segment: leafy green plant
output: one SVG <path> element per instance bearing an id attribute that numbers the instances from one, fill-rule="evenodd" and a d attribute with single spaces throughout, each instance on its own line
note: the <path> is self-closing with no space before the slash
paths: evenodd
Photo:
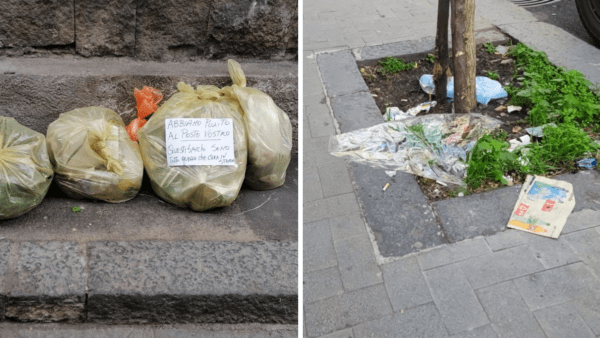
<path id="1" fill-rule="evenodd" d="M 493 80 L 498 80 L 500 78 L 498 73 L 493 71 L 487 71 L 486 73 L 487 77 L 488 77 Z"/>
<path id="2" fill-rule="evenodd" d="M 423 59 L 433 64 L 434 62 L 435 64 L 435 55 L 431 54 L 429 54 Z"/>
<path id="3" fill-rule="evenodd" d="M 521 171 L 530 174 L 543 174 L 550 170 L 558 167 L 565 168 L 569 170 L 574 168 L 576 160 L 596 154 L 600 147 L 583 131 L 573 125 L 567 124 L 563 124 L 556 127 L 549 126 L 544 129 L 544 136 L 540 143 L 533 143 L 525 148 L 529 150 L 525 153 L 526 165 L 521 166 Z"/>
<path id="4" fill-rule="evenodd" d="M 403 71 L 410 70 L 416 68 L 416 62 L 410 63 L 406 63 L 401 59 L 393 57 L 387 57 L 382 60 L 378 61 L 380 66 L 377 71 L 383 75 L 390 74 L 394 74 L 398 72 Z"/>
<path id="5" fill-rule="evenodd" d="M 494 54 L 496 51 L 496 47 L 491 43 L 485 43 L 484 45 L 483 43 L 483 48 L 490 54 Z"/>
<path id="6" fill-rule="evenodd" d="M 511 49 L 510 55 L 516 59 L 517 65 L 523 71 L 516 75 L 517 84 L 505 87 L 511 99 L 511 103 L 529 107 L 528 122 L 535 126 L 551 122 L 573 124 L 580 126 L 586 126 L 597 121 L 600 117 L 600 97 L 590 90 L 591 84 L 580 72 L 556 67 L 549 62 L 545 53 L 536 51 L 520 43 L 516 47 Z"/>
<path id="7" fill-rule="evenodd" d="M 514 153 L 506 151 L 510 143 L 495 139 L 492 135 L 485 135 L 480 138 L 471 152 L 467 155 L 467 165 L 468 163 L 466 182 L 473 189 L 479 188 L 483 182 L 490 180 L 507 184 L 508 182 L 503 178 L 504 174 L 510 170 L 514 170 L 518 168 L 518 160 Z"/>
<path id="8" fill-rule="evenodd" d="M 79 208 L 81 207 L 76 206 L 72 207 L 72 212 L 75 213 L 79 212 L 83 209 Z"/>

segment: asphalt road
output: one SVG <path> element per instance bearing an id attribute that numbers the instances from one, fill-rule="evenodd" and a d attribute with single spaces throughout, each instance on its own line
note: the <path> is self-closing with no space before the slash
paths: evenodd
<path id="1" fill-rule="evenodd" d="M 590 44 L 594 45 L 593 41 L 585 29 L 579 17 L 575 3 L 575 0 L 559 0 L 561 1 L 551 2 L 547 4 L 533 7 L 523 7 L 532 13 L 540 20 L 559 27 L 585 41 Z M 528 2 L 532 2 L 543 2 L 538 0 L 532 0 Z"/>

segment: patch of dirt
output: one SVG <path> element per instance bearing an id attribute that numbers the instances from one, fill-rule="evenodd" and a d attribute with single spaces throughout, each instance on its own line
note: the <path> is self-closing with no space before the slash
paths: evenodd
<path id="1" fill-rule="evenodd" d="M 424 74 L 432 74 L 434 63 L 424 59 L 425 55 L 416 55 L 403 58 L 406 63 L 417 62 L 417 68 L 390 75 L 383 75 L 378 72 L 378 60 L 362 61 L 357 64 L 383 116 L 387 107 L 397 107 L 404 112 L 426 101 L 436 100 L 435 95 L 430 96 L 421 89 L 419 78 Z M 524 129 L 531 126 L 525 121 L 528 111 L 524 106 L 521 111 L 516 111 L 509 113 L 505 110 L 495 110 L 501 106 L 508 106 L 509 98 L 491 100 L 487 105 L 478 104 L 473 112 L 498 119 L 503 122 L 501 128 L 508 133 L 508 139 L 515 139 L 527 134 Z M 517 82 L 513 78 L 515 71 L 514 61 L 510 57 L 499 54 L 490 54 L 482 46 L 478 46 L 476 51 L 477 61 L 477 67 L 476 76 L 488 76 L 487 71 L 493 71 L 499 75 L 498 81 L 504 86 Z M 445 186 L 427 178 L 415 176 L 422 190 L 430 201 L 434 201 L 482 192 L 498 188 L 503 186 L 496 182 L 487 182 L 477 189 L 467 189 L 454 186 Z M 447 99 L 443 104 L 439 103 L 427 112 L 421 112 L 418 116 L 430 114 L 451 114 L 453 110 L 453 103 Z M 525 176 L 514 173 L 509 173 L 515 184 L 523 183 Z M 565 172 L 561 171 L 550 173 L 545 176 L 550 177 Z M 453 72 L 453 66 L 450 58 L 450 68 Z"/>

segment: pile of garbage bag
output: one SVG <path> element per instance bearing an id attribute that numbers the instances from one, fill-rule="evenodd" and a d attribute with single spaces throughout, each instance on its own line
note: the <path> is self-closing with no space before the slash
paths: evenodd
<path id="1" fill-rule="evenodd" d="M 44 135 L 23 126 L 12 118 L 0 116 L 0 219 L 7 219 L 17 217 L 31 210 L 40 204 L 48 191 L 53 177 L 53 170 L 48 156 L 46 142 Z"/>

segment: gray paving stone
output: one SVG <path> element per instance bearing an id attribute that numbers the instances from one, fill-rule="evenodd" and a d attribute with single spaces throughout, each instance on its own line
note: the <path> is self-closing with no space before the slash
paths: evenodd
<path id="1" fill-rule="evenodd" d="M 360 208 L 358 202 L 354 193 L 347 193 L 349 194 L 340 195 L 304 204 L 304 222 L 312 222 L 328 218 L 337 217 L 354 213 L 360 212 Z"/>
<path id="2" fill-rule="evenodd" d="M 497 251 L 522 245 L 528 243 L 531 234 L 525 233 L 527 232 L 511 229 L 504 229 L 506 230 L 497 233 L 491 236 L 484 237 L 485 239 L 492 250 L 493 251 Z"/>
<path id="3" fill-rule="evenodd" d="M 337 253 L 339 268 L 343 283 L 344 289 L 348 291 L 360 289 L 369 286 L 381 283 L 383 280 L 373 252 L 372 244 L 367 236 L 356 236 L 338 240 L 334 242 L 335 248 Z"/>
<path id="4" fill-rule="evenodd" d="M 366 227 L 360 213 L 356 212 L 350 214 L 332 218 L 330 220 L 331 229 L 334 241 L 345 238 L 350 237 L 361 235 L 367 236 Z"/>
<path id="5" fill-rule="evenodd" d="M 385 174 L 385 169 L 375 169 L 365 165 L 353 163 L 351 166 L 355 181 L 358 188 L 357 192 L 362 205 L 364 206 L 366 222 L 375 236 L 376 241 L 381 255 L 385 257 L 400 257 L 406 254 L 447 243 L 432 211 L 420 188 L 412 175 L 399 172 L 392 178 Z M 391 183 L 385 192 L 381 188 L 387 183 Z"/>
<path id="6" fill-rule="evenodd" d="M 310 337 L 315 337 L 338 331 L 347 327 L 352 326 L 391 314 L 392 309 L 383 284 L 379 284 L 362 289 L 350 292 L 346 292 L 342 296 L 329 298 L 324 300 L 305 305 L 305 317 L 307 332 Z"/>
<path id="7" fill-rule="evenodd" d="M 308 120 L 310 127 L 312 137 L 321 137 L 325 136 L 334 135 L 335 131 L 332 119 L 330 115 L 320 114 L 313 115 L 309 115 Z"/>
<path id="8" fill-rule="evenodd" d="M 579 299 L 572 302 L 576 309 L 579 314 L 590 328 L 595 335 L 600 336 L 600 293 L 595 294 L 595 295 Z"/>
<path id="9" fill-rule="evenodd" d="M 421 306 L 403 311 L 403 313 L 397 313 L 366 323 L 354 327 L 355 337 L 360 338 L 366 337 L 373 338 L 412 338 L 419 337 L 436 338 L 449 337 L 441 319 L 441 317 L 433 303 L 429 303 Z"/>
<path id="10" fill-rule="evenodd" d="M 595 254 L 600 253 L 600 234 L 593 228 L 583 230 L 567 234 L 561 238 L 568 243 L 571 247 L 575 253 L 582 255 L 591 255 Z"/>
<path id="11" fill-rule="evenodd" d="M 304 154 L 306 154 L 303 159 L 304 163 L 317 163 L 321 164 L 333 162 L 344 162 L 344 160 L 334 156 L 329 153 L 328 148 L 330 137 L 321 137 L 319 138 L 315 138 L 307 139 L 303 140 L 304 150 Z"/>
<path id="12" fill-rule="evenodd" d="M 353 188 L 346 163 L 340 162 L 336 162 L 334 163 L 327 163 L 322 165 L 318 165 L 319 176 L 323 194 L 325 198 L 353 192 Z"/>
<path id="13" fill-rule="evenodd" d="M 336 296 L 312 303 L 304 304 L 305 335 L 309 337 L 318 337 L 345 328 L 345 317 L 343 313 L 345 309 L 342 307 L 341 300 L 342 296 Z"/>
<path id="14" fill-rule="evenodd" d="M 576 231 L 583 230 L 589 228 L 600 226 L 600 210 L 585 209 L 580 211 L 571 213 L 568 218 L 566 223 L 561 233 L 562 234 L 567 234 Z"/>
<path id="15" fill-rule="evenodd" d="M 13 283 L 9 292 L 6 305 L 6 316 L 14 320 L 25 321 L 46 321 L 79 320 L 83 318 L 86 289 L 88 278 L 84 249 L 74 242 L 25 242 L 20 244 L 17 261 L 14 270 Z"/>
<path id="16" fill-rule="evenodd" d="M 390 56 L 394 56 L 396 57 L 429 52 L 433 50 L 435 46 L 435 37 L 428 37 L 419 39 L 391 43 L 387 43 L 382 45 L 365 47 L 360 50 L 360 58 L 357 57 L 358 60 L 371 60 L 378 59 Z"/>
<path id="17" fill-rule="evenodd" d="M 377 106 L 370 92 L 363 91 L 334 97 L 330 100 L 334 116 L 342 133 L 348 132 L 373 126 L 384 122 L 381 112 Z"/>
<path id="18" fill-rule="evenodd" d="M 576 203 L 572 213 L 576 213 L 583 210 L 600 210 L 600 171 L 594 170 L 584 170 L 573 174 L 564 174 L 556 176 L 553 179 L 566 181 L 572 184 Z M 551 53 L 547 52 L 549 47 L 558 48 L 563 55 L 569 57 L 573 55 L 588 55 L 584 53 L 596 49 L 584 42 L 583 42 L 572 35 L 557 27 L 550 25 L 554 30 L 560 30 L 562 34 L 569 35 L 562 38 L 572 43 L 583 43 L 585 51 L 581 54 L 575 49 L 568 49 L 572 47 L 570 44 L 560 45 L 561 41 L 543 40 L 552 43 L 546 43 L 544 49 L 549 55 L 550 61 L 560 66 L 561 65 L 550 58 Z M 585 75 L 587 79 L 594 83 L 600 83 L 600 55 L 594 54 L 597 64 L 592 65 L 589 59 L 585 60 L 575 60 L 569 59 L 570 63 L 565 66 L 569 69 L 576 69 L 580 71 Z M 587 70 L 581 67 L 577 69 L 577 66 L 591 66 L 592 69 Z M 533 47 L 530 43 L 528 46 Z M 537 39 L 545 39 L 539 37 Z M 535 26 L 530 29 L 535 29 Z M 522 39 L 521 42 L 525 43 Z"/>
<path id="19" fill-rule="evenodd" d="M 488 255 L 473 258 L 469 260 L 458 263 L 468 279 L 473 288 L 477 289 L 512 279 L 544 270 L 544 266 L 537 259 L 530 248 L 526 246 L 522 246 L 501 251 Z"/>
<path id="20" fill-rule="evenodd" d="M 479 0 L 476 7 L 476 14 L 486 19 L 495 25 L 499 25 L 513 23 L 530 23 L 538 20 L 529 11 L 513 4 L 507 0 Z"/>
<path id="21" fill-rule="evenodd" d="M 541 309 L 583 297 L 590 296 L 600 291 L 600 282 L 582 262 L 573 264 L 515 279 L 514 283 L 531 311 Z"/>
<path id="22" fill-rule="evenodd" d="M 546 269 L 550 269 L 580 261 L 580 259 L 562 236 L 558 239 L 554 239 L 525 233 L 529 237 L 529 241 L 528 245 L 531 249 L 538 260 L 543 264 Z"/>
<path id="23" fill-rule="evenodd" d="M 303 249 L 304 263 L 303 267 L 305 273 L 339 265 L 338 264 L 329 224 L 324 224 L 326 225 L 312 227 L 309 225 L 304 228 L 304 251 Z M 329 223 L 325 219 L 322 223 Z"/>
<path id="24" fill-rule="evenodd" d="M 450 334 L 453 335 L 479 327 L 490 323 L 484 311 L 466 277 L 463 273 L 458 264 L 453 264 L 429 270 L 423 272 L 424 275 L 434 301 Z"/>
<path id="25" fill-rule="evenodd" d="M 572 303 L 566 303 L 533 312 L 548 338 L 571 338 L 575 337 L 580 338 L 595 338 L 595 336 L 578 313 L 575 307 Z"/>
<path id="26" fill-rule="evenodd" d="M 495 332 L 501 337 L 511 337 L 518 338 L 522 337 L 535 338 L 546 338 L 543 331 L 525 303 L 512 281 L 502 283 L 477 290 L 475 291 L 488 317 Z"/>
<path id="27" fill-rule="evenodd" d="M 351 52 L 347 50 L 331 53 L 323 53 L 317 55 L 317 60 L 322 80 L 327 92 L 327 96 L 332 97 L 363 91 L 368 91 L 368 88 L 363 79 L 357 67 L 356 62 Z"/>
<path id="28" fill-rule="evenodd" d="M 504 230 L 505 229 L 519 194 L 521 186 L 516 186 L 505 188 L 458 198 L 449 199 L 432 203 L 440 219 L 450 241 L 455 242 L 482 235 L 486 236 L 490 236 Z"/>
<path id="29" fill-rule="evenodd" d="M 493 329 L 491 325 L 485 325 L 487 326 L 482 326 L 469 331 L 463 332 L 453 336 L 450 337 L 452 338 L 498 338 L 498 336 Z"/>
<path id="30" fill-rule="evenodd" d="M 321 337 L 322 338 L 354 338 L 352 329 L 348 328 L 350 329 L 347 329 L 335 332 Z"/>
<path id="31" fill-rule="evenodd" d="M 568 243 L 569 245 L 575 253 L 575 257 L 585 263 L 587 267 L 591 269 L 599 278 L 600 276 L 600 233 L 594 228 L 590 228 L 585 230 L 575 232 L 562 236 L 562 240 Z"/>
<path id="32" fill-rule="evenodd" d="M 382 265 L 381 268 L 386 287 L 392 306 L 395 312 L 431 302 L 433 300 L 430 293 L 416 258 L 414 257 L 407 257 L 389 264 Z"/>
<path id="33" fill-rule="evenodd" d="M 490 247 L 486 244 L 486 239 L 482 238 L 471 240 L 466 240 L 458 243 L 447 245 L 428 251 L 421 252 L 417 257 L 422 270 L 426 270 L 441 266 L 459 262 L 474 257 L 486 255 L 491 253 Z"/>
<path id="34" fill-rule="evenodd" d="M 87 321 L 95 322 L 131 323 L 140 321 L 166 323 L 197 323 L 201 322 L 222 323 L 256 322 L 269 323 L 297 323 L 298 265 L 297 242 L 225 242 L 173 241 L 169 242 L 151 241 L 131 242 L 93 242 L 88 244 L 89 272 L 89 295 L 87 301 Z"/>
<path id="35" fill-rule="evenodd" d="M 335 296 L 340 296 L 343 292 L 342 280 L 337 266 L 335 266 L 330 268 L 304 273 L 304 304 L 311 303 L 315 301 Z"/>
<path id="36" fill-rule="evenodd" d="M 303 203 L 315 201 L 324 198 L 322 193 L 321 184 L 316 163 L 310 162 L 304 164 L 303 173 Z"/>

